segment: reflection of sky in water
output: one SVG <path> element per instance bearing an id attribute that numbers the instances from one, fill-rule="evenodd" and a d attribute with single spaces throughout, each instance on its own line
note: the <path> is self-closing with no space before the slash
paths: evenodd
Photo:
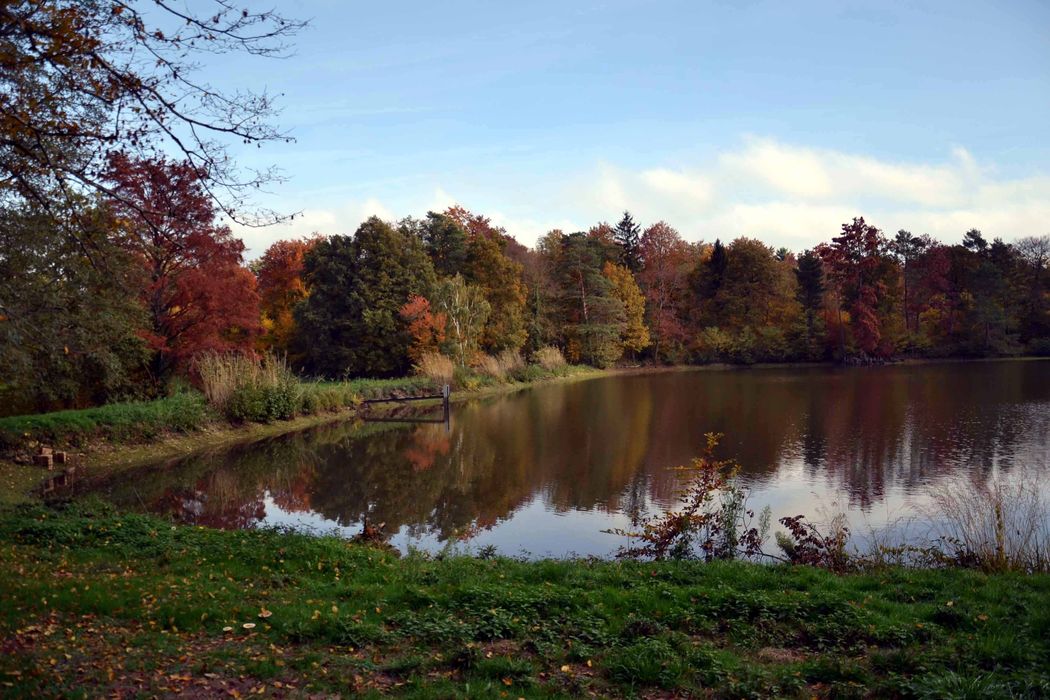
<path id="1" fill-rule="evenodd" d="M 631 527 L 628 512 L 657 512 L 675 503 L 680 485 L 670 467 L 683 464 L 702 451 L 707 431 L 726 433 L 718 455 L 738 458 L 754 511 L 770 506 L 774 518 L 802 514 L 817 522 L 845 510 L 856 542 L 863 543 L 871 530 L 894 529 L 912 536 L 924 531 L 916 513 L 928 504 L 928 493 L 952 479 L 1010 477 L 1024 466 L 1044 473 L 1050 463 L 1050 362 L 1010 362 L 854 369 L 816 368 L 712 372 L 701 371 L 604 378 L 537 389 L 455 406 L 450 433 L 438 425 L 375 428 L 369 435 L 343 423 L 160 467 L 127 485 L 107 486 L 116 501 L 219 527 L 243 527 L 261 523 L 350 536 L 359 532 L 365 514 L 373 524 L 385 521 L 395 547 L 438 551 L 476 524 L 479 531 L 460 550 L 494 546 L 501 554 L 538 556 L 611 555 L 625 540 L 602 530 Z"/>

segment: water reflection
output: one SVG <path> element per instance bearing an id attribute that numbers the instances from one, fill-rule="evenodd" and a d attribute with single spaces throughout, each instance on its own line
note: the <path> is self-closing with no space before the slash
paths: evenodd
<path id="1" fill-rule="evenodd" d="M 775 515 L 813 512 L 819 501 L 837 500 L 855 514 L 899 507 L 939 478 L 964 471 L 986 475 L 1023 465 L 1047 469 L 1050 437 L 1050 362 L 1004 362 L 862 369 L 803 369 L 682 372 L 615 377 L 546 387 L 455 407 L 450 425 L 337 424 L 226 451 L 200 454 L 87 488 L 103 488 L 120 504 L 168 514 L 183 521 L 227 528 L 246 528 L 262 522 L 306 523 L 314 526 L 355 528 L 366 515 L 371 523 L 384 522 L 400 546 L 413 541 L 432 547 L 469 529 L 481 529 L 480 540 L 512 553 L 523 546 L 538 554 L 607 554 L 618 545 L 599 530 L 623 524 L 629 515 L 673 504 L 678 485 L 669 467 L 687 462 L 702 450 L 706 431 L 726 433 L 721 452 L 739 458 L 757 504 L 771 503 Z"/>

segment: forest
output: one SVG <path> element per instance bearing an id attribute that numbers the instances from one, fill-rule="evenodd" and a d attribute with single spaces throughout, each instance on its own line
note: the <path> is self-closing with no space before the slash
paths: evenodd
<path id="1" fill-rule="evenodd" d="M 902 357 L 982 357 L 1050 353 L 1050 236 L 1028 236 L 1009 244 L 971 229 L 952 244 L 902 230 L 891 236 L 857 216 L 825 243 L 803 251 L 775 250 L 757 238 L 691 242 L 665 221 L 642 226 L 626 211 L 615 225 L 603 221 L 582 232 L 550 231 L 530 249 L 485 216 L 458 206 L 390 223 L 371 217 L 354 232 L 277 241 L 257 260 L 245 261 L 245 246 L 225 224 L 191 162 L 115 155 L 103 175 L 120 198 L 99 196 L 68 202 L 59 219 L 27 201 L 0 209 L 0 338 L 1 394 L 8 413 L 79 407 L 161 395 L 175 382 L 194 381 L 195 360 L 208 353 L 275 353 L 303 375 L 316 378 L 385 377 L 409 375 L 425 357 L 440 354 L 461 367 L 474 366 L 501 355 L 530 356 L 545 347 L 558 347 L 569 362 L 593 365 L 791 362 L 875 362 Z M 48 231 L 53 227 L 74 228 L 77 234 L 65 239 Z"/>

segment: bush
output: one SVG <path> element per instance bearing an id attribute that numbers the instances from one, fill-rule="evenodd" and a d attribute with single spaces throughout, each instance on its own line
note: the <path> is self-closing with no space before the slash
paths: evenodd
<path id="1" fill-rule="evenodd" d="M 414 367 L 416 373 L 443 384 L 447 383 L 451 383 L 454 375 L 455 368 L 451 359 L 439 353 L 430 352 L 422 354 L 419 361 Z"/>
<path id="2" fill-rule="evenodd" d="M 501 352 L 497 357 L 498 366 L 504 375 L 511 374 L 519 370 L 525 366 L 524 361 L 520 354 L 517 350 L 508 349 Z"/>
<path id="3" fill-rule="evenodd" d="M 566 362 L 565 358 L 562 353 L 557 347 L 551 346 L 544 346 L 536 351 L 533 356 L 533 362 L 546 370 L 555 370 L 565 366 Z"/>

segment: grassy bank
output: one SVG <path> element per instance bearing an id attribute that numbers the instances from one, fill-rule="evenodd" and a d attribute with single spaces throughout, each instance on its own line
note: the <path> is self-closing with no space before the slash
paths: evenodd
<path id="1" fill-rule="evenodd" d="M 198 392 L 186 391 L 154 401 L 113 404 L 94 408 L 0 418 L 0 503 L 20 502 L 32 498 L 32 489 L 50 474 L 30 464 L 32 454 L 41 444 L 78 453 L 78 470 L 110 471 L 185 454 L 202 449 L 257 440 L 355 416 L 360 412 L 361 401 L 373 398 L 429 394 L 439 391 L 439 382 L 424 376 L 388 379 L 360 379 L 343 382 L 301 382 L 298 387 L 302 397 L 299 408 L 285 419 L 259 421 L 233 421 L 216 409 Z M 583 366 L 566 366 L 551 371 L 529 366 L 529 372 L 521 377 L 497 377 L 463 372 L 454 379 L 453 402 L 524 389 L 537 384 L 599 376 L 604 372 Z M 391 406 L 381 405 L 368 409 L 372 413 L 387 411 Z"/>
<path id="2" fill-rule="evenodd" d="M 1046 697 L 1050 690 L 1050 577 L 949 570 L 891 570 L 844 576 L 804 567 L 688 563 L 521 561 L 496 558 L 404 558 L 345 541 L 269 531 L 226 532 L 178 526 L 147 516 L 116 514 L 95 502 L 57 511 L 29 505 L 0 513 L 0 679 L 5 697 L 188 694 L 279 696 L 368 693 L 431 697 L 667 696 L 690 694 L 718 697 Z"/>

